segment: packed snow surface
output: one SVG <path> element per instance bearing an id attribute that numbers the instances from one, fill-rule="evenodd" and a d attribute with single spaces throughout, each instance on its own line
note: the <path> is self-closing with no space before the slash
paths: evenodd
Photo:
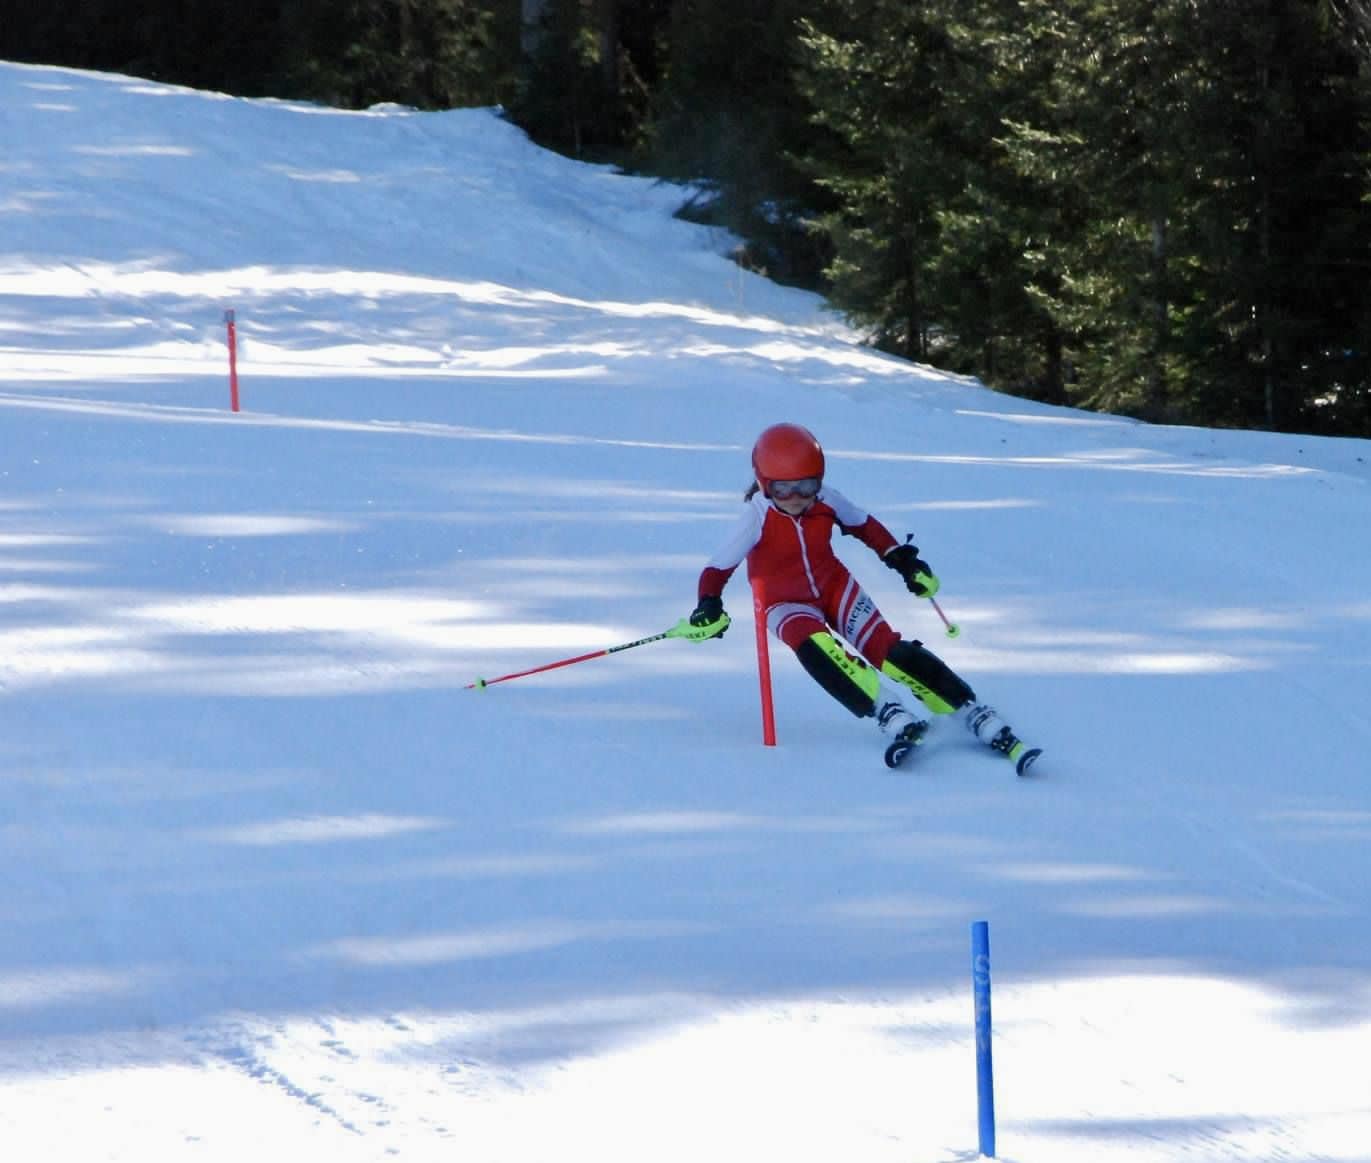
<path id="1" fill-rule="evenodd" d="M 490 110 L 352 112 L 207 94 L 111 75 L 0 64 L 0 1137 L 6 1160 L 365 1160 L 956 1163 L 978 1155 L 970 925 L 991 925 L 998 1155 L 1015 1163 L 1371 1160 L 1371 758 L 1371 443 L 1158 426 L 1036 405 L 869 350 L 817 299 L 740 271 L 723 257 L 730 240 L 672 217 L 686 191 L 542 152 Z M 736 622 L 722 641 L 664 641 L 475 691 L 469 684 L 659 633 L 693 608 L 697 572 L 735 521 L 756 433 L 780 419 L 808 424 L 826 445 L 831 483 L 917 543 L 939 574 L 958 640 L 855 540 L 838 547 L 896 627 L 936 649 L 1046 755 L 1029 780 L 944 721 L 908 771 L 887 772 L 876 727 L 848 716 L 773 643 L 778 747 L 762 746 L 751 598 L 741 573 L 724 595 Z M 242 409 L 230 411 L 225 311 L 235 312 Z"/>

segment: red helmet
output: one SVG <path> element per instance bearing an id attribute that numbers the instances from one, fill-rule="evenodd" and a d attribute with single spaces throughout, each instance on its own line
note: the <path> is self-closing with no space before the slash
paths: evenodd
<path id="1" fill-rule="evenodd" d="M 818 441 L 809 430 L 796 424 L 782 423 L 767 428 L 756 441 L 752 454 L 752 463 L 755 476 L 765 495 L 770 496 L 770 483 L 777 480 L 822 479 L 825 469 L 824 453 Z"/>

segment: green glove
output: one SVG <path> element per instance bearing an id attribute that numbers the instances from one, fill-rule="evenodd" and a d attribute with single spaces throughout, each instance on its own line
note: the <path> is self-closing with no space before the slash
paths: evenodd
<path id="1" fill-rule="evenodd" d="M 729 615 L 724 611 L 721 598 L 717 596 L 705 596 L 700 599 L 698 605 L 689 617 L 688 622 L 690 629 L 686 636 L 698 641 L 722 636 L 732 622 Z"/>
<path id="2" fill-rule="evenodd" d="M 919 557 L 917 547 L 907 543 L 890 550 L 883 559 L 886 565 L 900 574 L 910 592 L 919 597 L 932 598 L 940 589 L 940 581 L 932 572 L 928 564 Z"/>

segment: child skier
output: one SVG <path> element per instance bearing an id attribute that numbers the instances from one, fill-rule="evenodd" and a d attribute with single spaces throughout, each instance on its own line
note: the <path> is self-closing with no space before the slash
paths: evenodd
<path id="1" fill-rule="evenodd" d="M 974 737 L 1015 762 L 1021 776 L 1040 752 L 1028 749 L 991 707 L 977 702 L 972 688 L 920 642 L 903 640 L 833 551 L 831 541 L 834 527 L 868 545 L 917 597 L 933 597 L 940 583 L 914 545 L 900 544 L 881 522 L 824 483 L 825 457 L 819 442 L 806 428 L 793 424 L 777 424 L 763 431 L 751 452 L 755 481 L 745 496 L 748 506 L 732 535 L 700 573 L 697 605 L 688 621 L 702 639 L 721 636 L 731 622 L 722 605 L 722 591 L 737 567 L 745 558 L 770 630 L 793 650 L 806 672 L 856 717 L 875 717 L 882 730 L 893 737 L 885 761 L 896 767 L 921 739 L 929 724 L 908 712 L 897 698 L 883 697 L 880 674 L 905 686 L 934 714 L 961 714 Z M 849 643 L 862 657 L 855 657 L 844 646 Z"/>

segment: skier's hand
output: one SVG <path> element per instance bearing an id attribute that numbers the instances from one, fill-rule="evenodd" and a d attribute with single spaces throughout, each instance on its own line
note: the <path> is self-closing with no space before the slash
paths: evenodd
<path id="1" fill-rule="evenodd" d="M 724 610 L 721 597 L 714 595 L 700 598 L 699 603 L 688 619 L 689 624 L 695 632 L 690 636 L 697 640 L 720 637 L 724 634 L 731 623 L 731 619 Z"/>
<path id="2" fill-rule="evenodd" d="M 909 591 L 919 597 L 931 598 L 937 593 L 940 587 L 939 579 L 933 573 L 929 565 L 919 557 L 917 547 L 907 543 L 889 550 L 883 559 L 886 565 L 897 572 L 903 579 Z"/>

